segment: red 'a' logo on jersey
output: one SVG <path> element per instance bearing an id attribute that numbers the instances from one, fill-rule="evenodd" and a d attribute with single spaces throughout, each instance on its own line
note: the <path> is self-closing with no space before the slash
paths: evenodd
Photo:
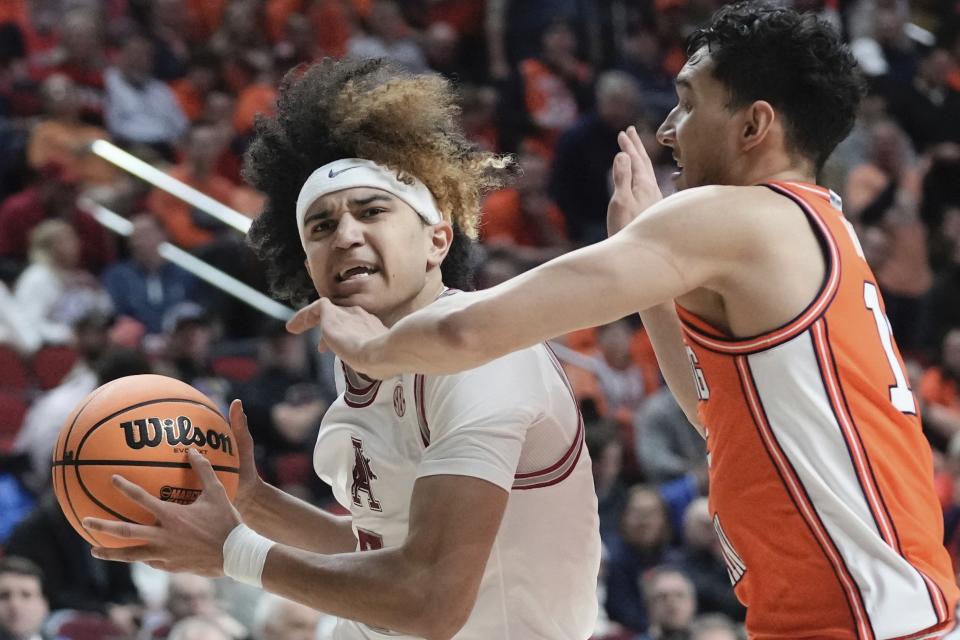
<path id="1" fill-rule="evenodd" d="M 363 506 L 360 496 L 361 492 L 366 493 L 369 506 L 374 511 L 381 511 L 381 504 L 375 497 L 372 488 L 372 480 L 377 479 L 377 477 L 372 471 L 370 467 L 370 459 L 364 456 L 362 441 L 355 437 L 351 438 L 353 444 L 355 455 L 355 461 L 352 474 L 353 481 L 351 487 L 352 499 L 355 506 Z"/>

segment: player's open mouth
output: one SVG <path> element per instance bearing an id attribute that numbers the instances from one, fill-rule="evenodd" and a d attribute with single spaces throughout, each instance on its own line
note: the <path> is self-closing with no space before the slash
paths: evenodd
<path id="1" fill-rule="evenodd" d="M 362 265 L 344 269 L 339 272 L 336 277 L 337 282 L 345 282 L 363 279 L 380 272 L 377 268 L 366 265 Z"/>

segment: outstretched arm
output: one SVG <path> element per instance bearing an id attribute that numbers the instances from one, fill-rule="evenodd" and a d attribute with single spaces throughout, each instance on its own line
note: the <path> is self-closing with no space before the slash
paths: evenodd
<path id="1" fill-rule="evenodd" d="M 401 372 L 446 373 L 472 368 L 515 350 L 579 329 L 603 324 L 671 300 L 690 291 L 720 281 L 740 256 L 740 247 L 747 239 L 728 217 L 736 214 L 738 204 L 729 187 L 704 187 L 679 193 L 657 204 L 610 239 L 560 257 L 491 289 L 449 296 L 406 317 L 388 329 L 357 307 L 337 307 L 324 298 L 303 309 L 287 324 L 290 330 L 298 333 L 319 324 L 323 332 L 323 344 L 357 370 L 381 379 Z"/>

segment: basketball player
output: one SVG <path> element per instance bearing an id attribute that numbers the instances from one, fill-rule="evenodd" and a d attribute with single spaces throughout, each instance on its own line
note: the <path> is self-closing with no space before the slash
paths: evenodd
<path id="1" fill-rule="evenodd" d="M 676 79 L 679 102 L 657 132 L 660 143 L 673 149 L 681 192 L 661 202 L 650 162 L 634 130 L 619 134 L 621 148 L 613 167 L 615 190 L 608 212 L 609 240 L 562 257 L 489 290 L 452 296 L 385 328 L 361 310 L 336 307 L 320 299 L 288 324 L 294 332 L 319 323 L 325 344 L 356 369 L 378 378 L 403 370 L 443 373 L 473 366 L 570 330 L 607 323 L 640 309 L 670 388 L 707 440 L 710 469 L 710 510 L 737 595 L 748 606 L 747 626 L 752 638 L 871 639 L 939 637 L 953 627 L 958 591 L 942 539 L 942 515 L 932 487 L 931 455 L 876 283 L 835 194 L 815 184 L 815 176 L 832 149 L 849 133 L 861 91 L 853 58 L 831 29 L 812 16 L 748 2 L 724 7 L 688 42 L 688 61 Z"/>
<path id="2" fill-rule="evenodd" d="M 314 455 L 315 468 L 350 516 L 334 517 L 262 483 L 253 469 L 252 446 L 239 403 L 231 407 L 231 420 L 244 463 L 235 513 L 202 455 L 190 459 L 206 484 L 200 500 L 188 507 L 165 504 L 120 479 L 117 487 L 158 515 L 158 527 L 87 521 L 93 529 L 147 541 L 129 549 L 94 549 L 98 558 L 147 561 L 167 570 L 232 576 L 341 618 L 335 639 L 419 638 L 476 640 L 541 638 L 583 640 L 590 637 L 597 615 L 596 588 L 600 549 L 597 508 L 582 422 L 574 398 L 554 356 L 542 343 L 457 375 L 423 376 L 412 370 L 377 381 L 336 363 L 340 396 L 323 418 Z M 468 244 L 478 224 L 480 194 L 500 180 L 511 161 L 472 149 L 455 123 L 452 88 L 440 77 L 404 75 L 376 62 L 325 62 L 283 85 L 276 118 L 262 123 L 250 155 L 249 176 L 270 200 L 249 234 L 255 247 L 268 259 L 276 292 L 296 302 L 319 294 L 340 304 L 360 306 L 388 325 L 439 298 L 464 295 L 444 284 L 463 286 Z"/>

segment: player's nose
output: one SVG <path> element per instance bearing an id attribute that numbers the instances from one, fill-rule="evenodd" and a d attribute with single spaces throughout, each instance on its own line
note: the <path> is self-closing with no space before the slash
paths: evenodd
<path id="1" fill-rule="evenodd" d="M 673 116 L 673 110 L 671 112 L 657 130 L 656 135 L 657 140 L 660 144 L 671 148 L 675 146 L 675 127 L 672 120 Z"/>
<path id="2" fill-rule="evenodd" d="M 334 233 L 333 243 L 336 248 L 343 249 L 347 249 L 364 243 L 364 227 L 362 223 L 354 218 L 350 213 L 344 213 L 338 222 L 337 227 Z"/>

